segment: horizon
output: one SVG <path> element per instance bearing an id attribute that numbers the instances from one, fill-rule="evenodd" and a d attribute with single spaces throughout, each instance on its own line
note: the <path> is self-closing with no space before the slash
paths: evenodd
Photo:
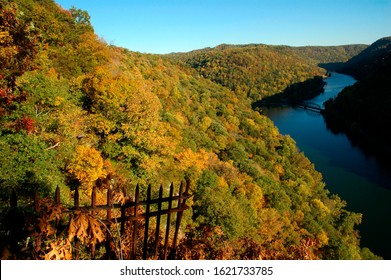
<path id="1" fill-rule="evenodd" d="M 59 5 L 66 9 L 73 7 L 87 11 L 91 17 L 91 22 L 96 34 L 110 44 L 143 53 L 162 54 L 181 52 L 187 52 L 198 49 L 211 48 L 224 44 L 233 45 L 259 44 L 274 45 L 285 45 L 294 47 L 305 46 L 336 46 L 356 44 L 362 44 L 369 45 L 381 38 L 390 36 L 391 24 L 391 0 L 369 1 L 365 0 L 351 1 L 297 1 L 280 0 L 276 1 L 238 0 L 197 0 L 183 1 L 177 0 L 163 1 L 153 0 L 147 1 L 137 0 L 133 1 L 113 0 L 109 3 L 105 1 L 78 0 L 55 0 Z"/>

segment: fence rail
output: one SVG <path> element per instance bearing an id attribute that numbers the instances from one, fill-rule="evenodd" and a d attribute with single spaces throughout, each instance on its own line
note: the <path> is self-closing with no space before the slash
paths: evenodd
<path id="1" fill-rule="evenodd" d="M 80 206 L 80 197 L 78 189 L 73 192 L 74 202 L 73 207 L 65 207 L 65 212 L 74 213 L 77 211 L 81 211 L 89 213 L 95 217 L 100 217 L 99 220 L 108 230 L 111 225 L 119 224 L 121 238 L 125 234 L 132 235 L 126 237 L 131 240 L 128 250 L 127 255 L 131 259 L 136 259 L 142 257 L 142 259 L 174 259 L 178 242 L 178 238 L 180 226 L 184 211 L 190 207 L 185 203 L 191 196 L 189 192 L 189 182 L 180 184 L 178 192 L 174 194 L 174 184 L 170 185 L 168 196 L 163 196 L 164 190 L 163 186 L 160 186 L 157 198 L 152 198 L 152 187 L 149 185 L 146 191 L 146 199 L 140 200 L 140 189 L 137 184 L 133 197 L 128 197 L 126 203 L 113 203 L 113 193 L 111 189 L 107 189 L 107 197 L 106 204 L 102 205 L 97 205 L 96 192 L 96 188 L 93 189 L 91 196 L 91 205 L 87 206 Z M 106 255 L 110 256 L 112 251 L 110 244 L 113 236 L 107 229 L 106 246 Z M 59 186 L 57 187 L 54 201 L 56 205 L 62 205 L 60 198 L 61 195 Z M 34 198 L 34 208 L 36 212 L 40 212 L 39 197 L 37 192 Z M 74 259 L 79 259 L 79 250 L 80 242 L 76 241 L 74 245 Z M 17 207 L 17 195 L 13 193 L 10 200 L 11 207 Z M 91 255 L 91 259 L 95 259 L 96 251 L 94 243 L 90 248 Z M 131 227 L 131 230 L 126 231 L 127 227 Z M 165 223 L 162 221 L 165 216 Z M 102 211 L 107 211 L 103 215 Z M 154 223 L 151 223 L 153 217 Z M 142 256 L 139 255 L 142 250 Z M 173 237 L 171 237 L 173 231 Z"/>

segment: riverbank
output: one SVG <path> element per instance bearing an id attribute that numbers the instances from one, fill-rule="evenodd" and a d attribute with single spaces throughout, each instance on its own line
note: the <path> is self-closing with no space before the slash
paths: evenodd
<path id="1" fill-rule="evenodd" d="M 359 146 L 369 154 L 373 154 L 381 161 L 391 167 L 391 149 L 389 144 L 391 141 L 391 132 L 389 128 L 391 127 L 391 97 L 389 94 L 389 90 L 391 83 L 385 71 L 375 76 L 371 76 L 363 80 L 359 81 L 352 86 L 344 88 L 336 97 L 325 102 L 325 107 L 324 116 L 328 127 L 335 133 L 345 133 L 354 144 Z"/>
<path id="2" fill-rule="evenodd" d="M 259 101 L 253 103 L 253 108 L 264 106 L 272 106 L 276 104 L 280 106 L 283 104 L 292 105 L 300 103 L 304 101 L 309 100 L 315 97 L 324 92 L 324 87 L 326 83 L 323 79 L 327 76 L 315 76 L 314 78 L 306 80 L 307 81 L 297 83 L 287 87 L 284 91 L 279 93 L 272 96 L 266 97 Z"/>

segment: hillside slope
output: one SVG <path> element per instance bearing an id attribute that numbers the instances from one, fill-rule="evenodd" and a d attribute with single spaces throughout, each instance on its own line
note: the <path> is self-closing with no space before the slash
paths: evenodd
<path id="1" fill-rule="evenodd" d="M 283 46 L 253 45 L 244 46 L 226 45 L 221 45 L 212 49 L 199 50 L 183 54 L 173 54 L 171 56 L 184 62 L 191 67 L 204 77 L 224 86 L 235 92 L 238 97 L 243 98 L 249 98 L 253 101 L 281 92 L 289 85 L 295 83 L 300 82 L 317 75 L 322 75 L 326 73 L 314 64 L 310 64 L 304 59 L 293 53 L 289 47 Z"/>
<path id="2" fill-rule="evenodd" d="M 0 4 L 1 36 L 0 58 L 4 62 L 12 49 L 14 58 L 0 69 L 1 102 L 0 121 L 0 186 L 1 210 L 7 211 L 7 200 L 12 190 L 16 190 L 19 197 L 27 199 L 38 189 L 43 198 L 52 196 L 57 185 L 62 188 L 62 200 L 71 202 L 74 188 L 81 189 L 83 203 L 89 205 L 88 195 L 93 187 L 102 188 L 102 180 L 109 181 L 118 201 L 123 197 L 123 189 L 129 189 L 140 183 L 143 192 L 148 183 L 155 185 L 187 179 L 190 183 L 193 196 L 182 223 L 183 233 L 177 257 L 199 259 L 356 259 L 376 257 L 368 250 L 360 249 L 358 234 L 354 227 L 360 223 L 361 215 L 345 210 L 346 203 L 326 190 L 321 174 L 316 171 L 313 165 L 297 148 L 290 136 L 282 136 L 270 120 L 251 109 L 250 101 L 236 92 L 199 76 L 194 69 L 163 56 L 141 54 L 108 45 L 94 34 L 87 12 L 75 9 L 67 12 L 52 1 L 19 0 Z M 26 214 L 30 224 L 20 228 L 18 244 L 23 247 L 10 248 L 14 258 L 42 258 L 54 250 L 70 250 L 60 245 L 76 236 L 67 235 L 68 228 L 58 232 L 37 230 L 33 225 L 36 221 Z M 267 50 L 266 54 L 274 59 L 264 65 L 270 67 L 277 61 L 309 76 L 318 70 L 286 56 Z M 7 216 L 3 212 L 0 232 L 2 246 L 8 246 Z M 25 240 L 30 236 L 39 237 L 45 245 L 38 250 Z M 92 237 L 81 236 L 86 249 L 91 243 Z M 291 80 L 300 79 L 301 75 L 295 76 L 295 71 L 287 70 Z"/>
<path id="3" fill-rule="evenodd" d="M 202 76 L 224 86 L 229 88 L 242 98 L 248 97 L 253 101 L 257 101 L 263 98 L 274 95 L 283 91 L 290 85 L 303 82 L 316 76 L 321 76 L 325 75 L 326 71 L 317 65 L 327 65 L 345 62 L 350 58 L 364 49 L 366 45 L 353 45 L 334 47 L 300 47 L 276 46 L 253 44 L 251 45 L 221 45 L 214 48 L 208 48 L 187 53 L 180 53 L 170 54 L 169 57 L 183 62 L 196 70 Z"/>
<path id="4" fill-rule="evenodd" d="M 364 78 L 368 75 L 372 75 L 372 72 L 376 71 L 377 65 L 381 59 L 391 52 L 391 37 L 385 37 L 378 40 L 366 48 L 360 53 L 353 57 L 339 68 L 338 71 L 344 73 L 354 76 L 356 79 L 360 79 Z"/>
<path id="5" fill-rule="evenodd" d="M 295 47 L 291 49 L 298 55 L 306 59 L 311 60 L 318 64 L 339 63 L 343 63 L 348 61 L 348 60 L 362 52 L 362 51 L 369 46 L 362 44 L 356 44 L 352 45 L 330 46 L 317 46 Z"/>
<path id="6" fill-rule="evenodd" d="M 386 37 L 378 40 L 361 53 L 347 62 L 340 71 L 353 75 L 359 79 L 355 85 L 345 88 L 335 99 L 327 101 L 324 108 L 326 108 L 325 115 L 328 125 L 335 131 L 342 131 L 348 134 L 352 140 L 367 149 L 379 155 L 381 159 L 390 164 L 389 156 L 391 155 L 391 151 L 389 147 L 389 143 L 391 139 L 391 133 L 387 128 L 391 126 L 391 98 L 390 91 L 391 85 L 390 81 L 391 71 L 391 37 Z"/>

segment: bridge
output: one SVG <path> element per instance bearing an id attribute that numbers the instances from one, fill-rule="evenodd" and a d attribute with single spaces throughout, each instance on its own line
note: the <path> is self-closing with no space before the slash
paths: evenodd
<path id="1" fill-rule="evenodd" d="M 292 106 L 295 107 L 301 108 L 306 110 L 315 112 L 320 113 L 321 113 L 325 110 L 321 108 L 321 106 L 315 103 L 311 102 L 299 102 L 297 103 L 293 103 Z"/>
<path id="2" fill-rule="evenodd" d="M 273 102 L 261 101 L 256 103 L 254 107 L 269 106 L 284 106 L 288 105 L 293 107 L 300 108 L 313 112 L 320 113 L 320 114 L 323 113 L 324 109 L 318 104 L 311 102 L 302 101 L 300 102 L 279 101 Z"/>

